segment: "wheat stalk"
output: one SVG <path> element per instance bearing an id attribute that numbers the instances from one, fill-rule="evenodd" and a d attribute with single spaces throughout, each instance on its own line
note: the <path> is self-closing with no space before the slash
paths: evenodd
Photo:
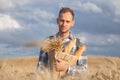
<path id="1" fill-rule="evenodd" d="M 41 46 L 41 50 L 43 50 L 46 54 L 46 52 L 49 53 L 57 51 L 56 52 L 58 51 L 61 52 L 62 51 L 63 43 L 61 38 L 52 37 L 54 38 L 50 39 L 47 39 L 42 42 L 40 48 Z"/>

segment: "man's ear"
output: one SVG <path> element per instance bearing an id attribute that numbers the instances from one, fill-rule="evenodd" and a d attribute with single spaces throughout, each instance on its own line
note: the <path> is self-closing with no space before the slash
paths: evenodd
<path id="1" fill-rule="evenodd" d="M 72 24 L 72 28 L 74 26 L 75 22 L 73 19 Z"/>
<path id="2" fill-rule="evenodd" d="M 56 21 L 58 25 L 59 19 L 60 18 L 56 18 Z"/>

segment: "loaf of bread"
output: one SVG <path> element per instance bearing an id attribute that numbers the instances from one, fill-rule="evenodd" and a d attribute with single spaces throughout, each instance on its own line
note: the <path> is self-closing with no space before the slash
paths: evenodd
<path id="1" fill-rule="evenodd" d="M 63 52 L 67 53 L 65 54 L 70 54 L 71 50 L 73 46 L 76 42 L 75 38 L 74 40 L 73 38 L 64 49 Z"/>
<path id="2" fill-rule="evenodd" d="M 74 54 L 74 56 L 80 57 L 85 50 L 86 49 L 86 45 L 83 44 Z"/>

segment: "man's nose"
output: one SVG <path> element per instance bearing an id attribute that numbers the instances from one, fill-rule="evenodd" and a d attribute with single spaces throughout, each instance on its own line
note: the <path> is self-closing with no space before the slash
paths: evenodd
<path id="1" fill-rule="evenodd" d="M 63 21 L 63 24 L 61 25 L 65 26 L 66 25 L 66 21 Z"/>

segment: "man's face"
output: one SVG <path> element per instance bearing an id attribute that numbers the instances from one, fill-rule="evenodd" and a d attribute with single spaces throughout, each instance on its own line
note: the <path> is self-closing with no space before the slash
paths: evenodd
<path id="1" fill-rule="evenodd" d="M 57 17 L 57 22 L 59 29 L 60 32 L 62 33 L 66 33 L 70 31 L 70 29 L 74 24 L 73 16 L 72 16 L 70 12 L 65 12 L 67 13 L 62 13 L 58 19 Z"/>

